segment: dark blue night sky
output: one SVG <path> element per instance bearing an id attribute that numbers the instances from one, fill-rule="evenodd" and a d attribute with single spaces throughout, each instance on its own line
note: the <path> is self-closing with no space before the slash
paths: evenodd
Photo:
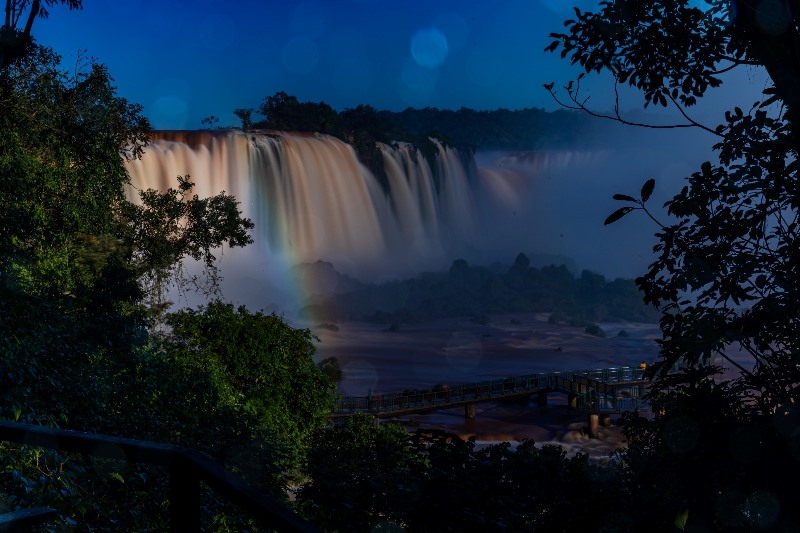
<path id="1" fill-rule="evenodd" d="M 108 65 L 122 95 L 145 106 L 145 113 L 157 128 L 198 128 L 202 117 L 215 114 L 224 126 L 238 123 L 231 111 L 237 107 L 257 107 L 264 97 L 283 90 L 304 100 L 327 102 L 339 110 L 363 103 L 390 110 L 429 106 L 456 109 L 462 106 L 481 109 L 541 107 L 556 108 L 541 84 L 551 81 L 564 82 L 575 72 L 556 55 L 543 53 L 550 32 L 560 30 L 574 3 L 588 9 L 597 3 L 593 0 L 423 0 L 338 0 L 284 1 L 242 0 L 223 2 L 216 0 L 169 1 L 155 0 L 86 2 L 83 11 L 73 12 L 54 6 L 49 19 L 38 22 L 34 32 L 41 43 L 54 47 L 63 56 L 66 67 L 73 66 L 80 49 Z M 593 102 L 601 103 L 606 83 L 598 83 Z"/>

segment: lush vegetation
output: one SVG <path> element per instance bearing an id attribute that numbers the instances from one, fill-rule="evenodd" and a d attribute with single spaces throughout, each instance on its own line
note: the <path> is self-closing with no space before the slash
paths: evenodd
<path id="1" fill-rule="evenodd" d="M 601 134 L 598 122 L 590 119 L 585 115 L 566 110 L 548 112 L 542 109 L 533 108 L 518 110 L 501 109 L 488 111 L 481 111 L 463 107 L 455 111 L 433 108 L 414 109 L 408 108 L 400 112 L 381 112 L 391 123 L 405 130 L 421 135 L 428 135 L 442 139 L 453 145 L 470 147 L 476 150 L 527 150 L 607 148 L 608 136 Z"/>
<path id="2" fill-rule="evenodd" d="M 473 440 L 438 431 L 419 430 L 411 436 L 400 425 L 382 424 L 376 428 L 371 417 L 358 417 L 320 432 L 308 462 L 311 481 L 297 494 L 302 510 L 316 522 L 330 531 L 363 531 L 404 528 L 415 531 L 622 531 L 626 532 L 691 530 L 692 524 L 711 524 L 710 531 L 796 531 L 800 516 L 790 504 L 796 493 L 794 479 L 798 472 L 795 445 L 786 445 L 797 419 L 783 421 L 778 430 L 765 418 L 762 424 L 743 424 L 734 395 L 721 393 L 711 381 L 701 381 L 670 402 L 667 413 L 650 421 L 631 413 L 622 419 L 628 444 L 607 464 L 594 463 L 581 453 L 569 458 L 562 447 L 525 441 L 513 448 L 508 442 L 479 447 Z"/>
<path id="3" fill-rule="evenodd" d="M 397 424 L 381 424 L 376 429 L 371 418 L 364 415 L 321 432 L 309 460 L 311 480 L 297 495 L 301 508 L 328 531 L 410 530 L 415 531 L 593 531 L 631 523 L 620 512 L 621 471 L 590 463 L 584 454 L 569 458 L 561 446 L 534 446 L 533 441 L 526 441 L 514 449 L 507 442 L 478 448 L 473 438 L 466 440 L 448 432 L 420 430 L 413 435 Z"/>
<path id="4" fill-rule="evenodd" d="M 583 454 L 569 459 L 559 448 L 501 444 L 480 449 L 454 435 L 422 431 L 411 437 L 399 427 L 357 417 L 340 426 L 325 423 L 339 369 L 333 360 L 315 366 L 311 333 L 290 328 L 279 317 L 246 311 L 218 301 L 199 309 L 169 313 L 162 289 L 181 274 L 184 259 L 200 260 L 208 275 L 199 281 L 215 292 L 214 247 L 246 245 L 249 225 L 228 195 L 197 199 L 187 176 L 172 191 L 143 193 L 135 205 L 126 199 L 123 157 L 135 157 L 147 139 L 148 125 L 138 107 L 117 96 L 107 70 L 89 62 L 65 74 L 56 56 L 34 43 L 30 29 L 44 7 L 57 3 L 81 8 L 81 1 L 8 2 L 0 42 L 0 416 L 7 419 L 176 443 L 198 448 L 280 498 L 295 488 L 297 509 L 329 530 L 526 530 L 551 531 L 798 530 L 800 520 L 795 503 L 800 429 L 798 358 L 800 311 L 798 164 L 800 105 L 800 4 L 795 0 L 734 3 L 708 0 L 703 10 L 687 0 L 603 1 L 597 13 L 577 13 L 550 45 L 589 73 L 604 71 L 642 92 L 648 105 L 676 107 L 685 121 L 674 126 L 703 128 L 716 139 L 717 161 L 705 163 L 667 205 L 671 219 L 657 222 L 656 259 L 636 284 L 661 314 L 661 361 L 651 368 L 658 414 L 652 421 L 631 414 L 623 422 L 629 445 L 606 466 L 591 464 Z M 119 461 L 90 461 L 81 457 L 0 443 L 0 493 L 5 507 L 55 506 L 63 514 L 58 529 L 160 531 L 168 501 L 164 472 Z M 526 292 L 565 288 L 547 297 L 562 305 L 565 293 L 597 314 L 598 296 L 611 284 L 587 272 L 577 280 L 556 269 L 532 269 L 522 255 L 507 272 L 493 273 L 460 262 L 425 290 L 442 289 L 440 299 L 464 297 L 462 305 L 492 301 L 492 293 L 526 302 Z M 729 111 L 718 127 L 693 122 L 688 109 L 722 82 L 721 73 L 743 65 L 763 65 L 772 81 L 762 102 Z M 257 528 L 209 495 L 202 500 L 208 526 L 223 530 Z M 616 194 L 625 205 L 608 217 L 612 224 L 635 210 L 647 213 L 654 182 L 647 180 L 637 195 Z M 546 87 L 567 105 L 593 114 L 575 81 L 558 92 L 551 83 Z M 338 115 L 318 104 L 310 127 L 334 133 Z M 279 95 L 266 120 L 285 120 L 274 110 L 300 103 Z M 351 116 L 368 122 L 381 115 L 365 107 Z M 735 372 L 722 375 L 714 362 L 722 357 Z M 632 122 L 618 113 L 611 120 Z"/>
<path id="5" fill-rule="evenodd" d="M 584 69 L 584 74 L 558 92 L 552 83 L 545 87 L 568 106 L 595 114 L 580 91 L 581 77 L 597 71 L 612 75 L 616 84 L 627 85 L 643 93 L 645 105 L 673 108 L 680 118 L 673 128 L 698 128 L 706 131 L 717 155 L 688 177 L 684 189 L 666 204 L 670 218 L 656 222 L 655 260 L 637 283 L 646 299 L 661 310 L 661 361 L 652 369 L 656 389 L 669 397 L 664 416 L 638 427 L 629 458 L 632 472 L 660 488 L 658 498 L 642 495 L 661 524 L 677 514 L 688 528 L 725 530 L 797 528 L 798 520 L 788 483 L 797 473 L 797 461 L 791 458 L 800 430 L 798 419 L 800 312 L 800 244 L 798 186 L 800 123 L 800 65 L 796 53 L 800 44 L 800 4 L 795 0 L 767 2 L 734 2 L 708 0 L 702 6 L 686 1 L 602 1 L 597 12 L 576 12 L 565 33 L 554 33 L 550 47 Z M 760 102 L 747 101 L 725 113 L 721 125 L 703 125 L 692 118 L 691 107 L 703 98 L 714 98 L 713 89 L 723 84 L 725 71 L 751 67 L 761 67 L 770 77 Z M 626 204 L 608 217 L 609 224 L 636 210 L 652 216 L 647 204 L 654 184 L 648 179 L 637 195 L 619 194 L 614 198 Z M 725 375 L 713 362 L 721 358 L 736 370 Z M 611 120 L 631 123 L 618 109 Z"/>
<path id="6" fill-rule="evenodd" d="M 220 245 L 245 246 L 253 223 L 241 217 L 236 200 L 223 192 L 211 198 L 198 198 L 189 177 L 178 177 L 174 190 L 141 192 L 135 204 L 125 197 L 128 178 L 123 159 L 137 157 L 148 140 L 149 126 L 139 107 L 117 96 L 111 77 L 104 66 L 85 60 L 65 71 L 55 53 L 34 43 L 30 27 L 52 2 L 8 2 L 0 43 L 0 373 L 0 417 L 10 420 L 191 446 L 214 457 L 282 500 L 298 472 L 314 430 L 323 427 L 334 396 L 334 383 L 313 363 L 314 341 L 309 331 L 291 329 L 280 317 L 253 313 L 217 301 L 199 310 L 170 313 L 164 292 L 171 283 L 195 284 L 218 295 L 214 252 Z M 57 529 L 146 531 L 164 529 L 168 502 L 167 473 L 154 468 L 0 443 L 0 510 L 49 505 L 62 513 Z M 237 514 L 211 496 L 204 497 L 204 513 L 220 525 Z M 187 270 L 187 260 L 200 266 Z"/>
<path id="7" fill-rule="evenodd" d="M 312 301 L 301 311 L 325 320 L 358 319 L 396 325 L 450 317 L 468 317 L 479 319 L 494 314 L 529 312 L 547 312 L 561 320 L 586 326 L 588 322 L 623 320 L 655 323 L 659 315 L 653 308 L 645 305 L 632 279 L 607 280 L 601 275 L 585 270 L 577 277 L 564 266 L 533 267 L 526 254 L 519 254 L 511 266 L 494 265 L 490 267 L 471 266 L 465 260 L 455 260 L 447 272 L 429 272 L 412 279 L 375 284 L 363 283 L 337 273 L 330 264 L 321 262 L 296 267 L 301 275 L 323 276 L 338 280 L 334 294 Z"/>

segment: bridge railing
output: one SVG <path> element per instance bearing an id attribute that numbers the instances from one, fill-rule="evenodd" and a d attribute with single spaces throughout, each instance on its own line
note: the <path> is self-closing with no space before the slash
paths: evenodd
<path id="1" fill-rule="evenodd" d="M 587 370 L 575 372 L 577 374 L 588 377 L 602 383 L 613 383 L 622 382 L 643 381 L 644 370 L 640 368 L 626 367 L 613 367 L 606 368 Z"/>
<path id="2" fill-rule="evenodd" d="M 604 394 L 599 392 L 595 389 L 591 389 L 577 397 L 576 407 L 581 410 L 600 412 L 616 412 L 640 410 L 649 410 L 651 406 L 649 401 L 642 396 L 640 387 L 637 386 L 623 387 L 616 389 L 614 394 Z"/>
<path id="3" fill-rule="evenodd" d="M 449 404 L 507 396 L 525 392 L 534 392 L 540 390 L 564 390 L 570 392 L 579 392 L 574 385 L 578 376 L 584 378 L 584 383 L 622 384 L 628 382 L 639 382 L 643 380 L 643 370 L 629 367 L 618 367 L 572 371 L 548 372 L 454 385 L 439 385 L 429 389 L 416 389 L 399 392 L 343 397 L 337 403 L 334 409 L 334 414 L 361 411 L 370 412 L 393 411 Z"/>

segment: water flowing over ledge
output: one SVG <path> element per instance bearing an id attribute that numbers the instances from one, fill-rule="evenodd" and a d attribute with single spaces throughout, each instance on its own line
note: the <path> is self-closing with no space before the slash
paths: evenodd
<path id="1" fill-rule="evenodd" d="M 164 190 L 177 185 L 176 176 L 190 175 L 198 195 L 205 198 L 223 191 L 238 198 L 244 215 L 253 220 L 255 245 L 245 252 L 233 250 L 234 277 L 249 284 L 248 298 L 259 292 L 272 293 L 293 283 L 278 271 L 296 264 L 322 260 L 332 262 L 338 271 L 358 278 L 375 280 L 409 276 L 425 270 L 446 269 L 454 258 L 490 261 L 511 261 L 516 253 L 527 248 L 524 229 L 514 218 L 531 189 L 531 175 L 521 171 L 522 166 L 538 174 L 544 169 L 568 165 L 575 155 L 550 153 L 498 156 L 496 169 L 490 164 L 477 165 L 474 154 L 436 142 L 435 160 L 426 159 L 420 151 L 407 143 L 379 144 L 385 176 L 377 176 L 360 161 L 353 147 L 332 136 L 275 132 L 254 134 L 228 130 L 157 132 L 141 159 L 128 163 L 131 179 L 130 198 L 135 200 L 137 188 Z M 306 295 L 325 288 L 304 282 L 301 291 Z M 267 281 L 272 287 L 258 290 Z"/>

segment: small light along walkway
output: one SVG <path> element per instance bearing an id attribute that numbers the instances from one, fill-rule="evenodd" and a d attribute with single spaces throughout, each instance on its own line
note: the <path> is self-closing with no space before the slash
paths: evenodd
<path id="1" fill-rule="evenodd" d="M 456 385 L 438 385 L 430 389 L 418 389 L 392 393 L 344 397 L 338 401 L 332 413 L 331 418 L 347 417 L 359 412 L 368 413 L 378 418 L 393 417 L 464 405 L 466 418 L 475 418 L 475 404 L 480 402 L 501 400 L 536 395 L 538 405 L 545 408 L 549 392 L 567 394 L 569 407 L 588 413 L 588 434 L 597 438 L 599 425 L 611 425 L 611 414 L 637 410 L 646 411 L 650 409 L 649 404 L 643 397 L 650 382 L 643 377 L 643 370 L 639 368 L 618 367 L 575 371 L 564 371 L 534 374 Z"/>

